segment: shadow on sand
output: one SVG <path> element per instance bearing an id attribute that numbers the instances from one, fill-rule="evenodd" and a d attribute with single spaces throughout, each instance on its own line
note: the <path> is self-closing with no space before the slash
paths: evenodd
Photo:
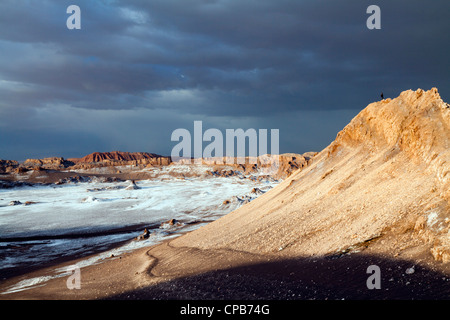
<path id="1" fill-rule="evenodd" d="M 315 259 L 309 258 L 303 258 L 261 263 L 211 271 L 178 278 L 162 282 L 136 290 L 109 297 L 108 300 L 301 300 L 339 300 L 343 299 L 350 300 L 445 300 L 450 299 L 450 274 L 439 271 L 434 267 L 422 266 L 406 260 L 396 260 L 375 256 L 354 253 L 350 255 L 336 256 Z M 375 274 L 367 270 L 370 265 L 377 265 L 380 269 L 380 289 L 369 289 L 366 282 L 375 283 Z"/>

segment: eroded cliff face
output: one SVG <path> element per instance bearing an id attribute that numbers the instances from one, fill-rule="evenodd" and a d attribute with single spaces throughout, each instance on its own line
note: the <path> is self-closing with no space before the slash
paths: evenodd
<path id="1" fill-rule="evenodd" d="M 154 166 L 169 165 L 171 161 L 170 157 L 144 152 L 128 152 L 114 151 L 112 152 L 95 152 L 79 159 L 75 159 L 71 160 L 76 163 L 71 169 L 85 169 L 106 166 L 138 165 L 147 166 Z"/>
<path id="2" fill-rule="evenodd" d="M 0 160 L 0 173 L 21 173 L 32 170 L 38 171 L 41 170 L 74 170 L 106 167 L 123 166 L 160 166 L 169 165 L 171 161 L 170 157 L 162 156 L 156 154 L 141 152 L 134 152 L 136 153 L 115 151 L 113 152 L 96 152 L 88 155 L 82 158 L 65 159 L 61 157 L 52 157 L 40 159 L 27 159 L 25 162 L 21 163 L 11 160 Z"/>
<path id="3" fill-rule="evenodd" d="M 7 173 L 11 172 L 16 168 L 17 168 L 19 164 L 17 161 L 11 160 L 0 160 L 0 173 Z"/>
<path id="4" fill-rule="evenodd" d="M 152 160 L 156 158 L 162 158 L 163 156 L 151 153 L 143 152 L 128 152 L 115 151 L 111 152 L 95 152 L 86 156 L 82 158 L 77 161 L 79 164 L 80 162 L 87 163 L 108 161 L 135 161 L 148 160 Z M 167 156 L 163 158 L 168 158 Z"/>
<path id="5" fill-rule="evenodd" d="M 65 160 L 64 158 L 60 157 L 48 157 L 50 158 L 36 159 L 28 159 L 19 167 L 31 169 L 35 169 L 39 168 L 43 169 L 60 170 L 68 167 L 74 164 L 73 162 Z"/>
<path id="6" fill-rule="evenodd" d="M 411 258 L 427 257 L 444 262 L 450 262 L 450 236 L 449 173 L 450 107 L 440 98 L 437 89 L 402 92 L 399 97 L 372 103 L 363 110 L 341 131 L 330 145 L 314 157 L 313 162 L 302 170 L 297 171 L 271 191 L 213 223 L 173 241 L 174 244 L 204 248 L 226 248 L 257 253 L 273 253 L 290 256 L 305 256 L 324 255 L 365 250 L 394 257 Z"/>

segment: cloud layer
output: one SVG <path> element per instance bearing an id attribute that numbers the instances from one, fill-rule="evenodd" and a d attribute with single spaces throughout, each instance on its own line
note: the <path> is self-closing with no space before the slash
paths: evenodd
<path id="1" fill-rule="evenodd" d="M 323 149 L 357 112 L 371 102 L 379 99 L 381 92 L 392 97 L 407 89 L 438 87 L 442 97 L 449 101 L 449 8 L 449 1 L 378 1 L 382 15 L 382 30 L 368 30 L 366 26 L 368 1 L 272 0 L 245 1 L 225 0 L 193 0 L 65 1 L 49 0 L 33 4 L 27 1 L 6 1 L 0 2 L 0 158 L 13 159 L 59 155 L 68 157 L 79 156 L 95 151 L 110 151 L 115 149 L 171 154 L 170 133 L 178 127 L 191 128 L 194 120 L 203 120 L 205 127 L 226 128 L 279 128 L 281 152 L 302 152 Z M 66 7 L 76 3 L 81 9 L 81 30 L 67 30 L 66 25 Z"/>

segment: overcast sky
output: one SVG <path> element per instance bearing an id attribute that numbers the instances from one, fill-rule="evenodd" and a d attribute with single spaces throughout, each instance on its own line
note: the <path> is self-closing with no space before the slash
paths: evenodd
<path id="1" fill-rule="evenodd" d="M 280 152 L 320 151 L 330 143 L 341 129 L 369 103 L 380 100 L 381 91 L 387 97 L 396 97 L 402 90 L 437 87 L 443 99 L 450 102 L 449 60 L 450 52 L 450 0 L 421 1 L 307 0 L 150 0 L 111 1 L 46 0 L 42 1 L 0 0 L 0 159 L 20 160 L 53 156 L 80 157 L 95 151 L 142 151 L 169 155 L 176 143 L 171 141 L 171 133 L 179 127 L 193 131 L 194 120 L 203 120 L 203 129 L 280 129 Z M 66 27 L 67 7 L 73 3 L 81 8 L 81 30 L 70 30 Z M 367 7 L 376 3 L 381 9 L 381 30 L 370 30 L 366 27 Z"/>

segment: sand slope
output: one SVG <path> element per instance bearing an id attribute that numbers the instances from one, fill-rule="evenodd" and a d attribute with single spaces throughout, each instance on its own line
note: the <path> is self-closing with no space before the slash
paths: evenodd
<path id="1" fill-rule="evenodd" d="M 360 250 L 370 247 L 373 252 L 386 253 L 392 256 L 433 256 L 436 260 L 450 262 L 450 211 L 449 207 L 450 157 L 450 107 L 440 99 L 437 89 L 405 91 L 398 98 L 385 100 L 371 104 L 357 115 L 337 136 L 336 140 L 314 158 L 314 162 L 303 170 L 294 174 L 270 192 L 222 218 L 198 230 L 173 241 L 173 246 L 190 246 L 204 249 L 225 248 L 256 253 L 275 253 L 282 256 L 301 256 L 322 255 Z"/>

